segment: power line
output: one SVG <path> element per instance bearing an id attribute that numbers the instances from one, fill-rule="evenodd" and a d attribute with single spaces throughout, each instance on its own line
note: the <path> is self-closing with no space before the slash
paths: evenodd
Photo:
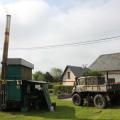
<path id="1" fill-rule="evenodd" d="M 92 40 L 81 42 L 68 43 L 64 44 L 59 44 L 53 45 L 39 46 L 33 47 L 23 48 L 25 47 L 21 48 L 11 48 L 11 50 L 30 50 L 43 49 L 48 49 L 53 48 L 64 47 L 73 46 L 86 45 L 100 43 L 112 41 L 116 39 L 117 40 L 119 40 L 115 38 L 120 38 L 120 34 L 119 36 L 116 36 L 108 37 L 100 39 Z"/>

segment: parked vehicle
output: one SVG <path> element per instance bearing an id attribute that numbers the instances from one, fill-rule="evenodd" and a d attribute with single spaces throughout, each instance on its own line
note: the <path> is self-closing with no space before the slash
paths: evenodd
<path id="1" fill-rule="evenodd" d="M 98 108 L 104 108 L 113 103 L 111 102 L 119 98 L 120 98 L 120 83 L 111 83 L 109 84 L 105 82 L 105 78 L 103 77 L 88 76 L 86 77 L 81 77 L 76 80 L 75 85 L 73 88 L 72 93 L 72 100 L 74 104 L 78 106 L 82 106 L 84 104 L 85 100 L 87 104 L 92 103 L 90 102 L 94 103 L 94 107 L 95 106 Z"/>

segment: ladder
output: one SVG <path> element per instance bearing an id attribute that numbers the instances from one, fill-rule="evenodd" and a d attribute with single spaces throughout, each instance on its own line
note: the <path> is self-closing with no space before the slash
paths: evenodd
<path id="1" fill-rule="evenodd" d="M 49 110 L 51 111 L 51 107 L 52 105 L 51 100 L 49 94 L 48 89 L 46 84 L 43 84 L 42 87 L 43 87 L 43 91 L 46 102 Z"/>

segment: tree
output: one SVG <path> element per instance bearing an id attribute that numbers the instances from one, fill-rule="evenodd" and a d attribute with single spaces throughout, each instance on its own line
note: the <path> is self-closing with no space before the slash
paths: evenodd
<path id="1" fill-rule="evenodd" d="M 82 69 L 82 76 L 102 76 L 102 73 L 99 71 L 95 71 L 88 68 L 87 69 L 87 64 L 83 64 L 82 67 L 83 71 Z"/>
<path id="2" fill-rule="evenodd" d="M 94 71 L 87 68 L 86 67 L 83 71 L 82 77 L 83 76 L 102 76 L 102 73 L 99 71 Z"/>
<path id="3" fill-rule="evenodd" d="M 54 78 L 52 76 L 49 72 L 46 72 L 45 76 L 44 74 L 44 80 L 47 82 L 53 82 Z"/>
<path id="4" fill-rule="evenodd" d="M 33 74 L 33 79 L 39 81 L 39 80 L 42 81 L 44 80 L 44 73 L 40 72 L 42 71 L 38 71 Z"/>
<path id="5" fill-rule="evenodd" d="M 33 79 L 39 81 L 39 80 L 49 82 L 56 82 L 60 81 L 61 76 L 62 74 L 62 70 L 58 68 L 52 68 L 50 72 L 42 73 L 44 72 L 38 71 L 33 74 Z"/>
<path id="6" fill-rule="evenodd" d="M 62 74 L 62 70 L 58 68 L 52 68 L 50 72 L 50 73 L 53 77 L 54 78 L 54 82 L 59 82 Z"/>
<path id="7" fill-rule="evenodd" d="M 89 76 L 102 76 L 102 73 L 99 71 L 90 71 L 86 74 Z"/>

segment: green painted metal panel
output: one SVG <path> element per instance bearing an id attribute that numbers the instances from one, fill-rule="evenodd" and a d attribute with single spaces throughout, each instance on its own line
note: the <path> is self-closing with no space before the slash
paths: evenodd
<path id="1" fill-rule="evenodd" d="M 21 66 L 17 65 L 8 65 L 7 69 L 6 78 L 8 80 L 21 80 Z"/>
<path id="2" fill-rule="evenodd" d="M 32 78 L 32 69 L 24 66 L 18 65 L 8 65 L 7 69 L 6 78 L 8 80 L 31 80 Z"/>
<path id="3" fill-rule="evenodd" d="M 17 81 L 9 81 L 7 82 L 6 91 L 6 96 L 8 102 L 10 100 L 15 101 L 21 101 L 21 89 L 20 85 L 17 85 Z"/>

